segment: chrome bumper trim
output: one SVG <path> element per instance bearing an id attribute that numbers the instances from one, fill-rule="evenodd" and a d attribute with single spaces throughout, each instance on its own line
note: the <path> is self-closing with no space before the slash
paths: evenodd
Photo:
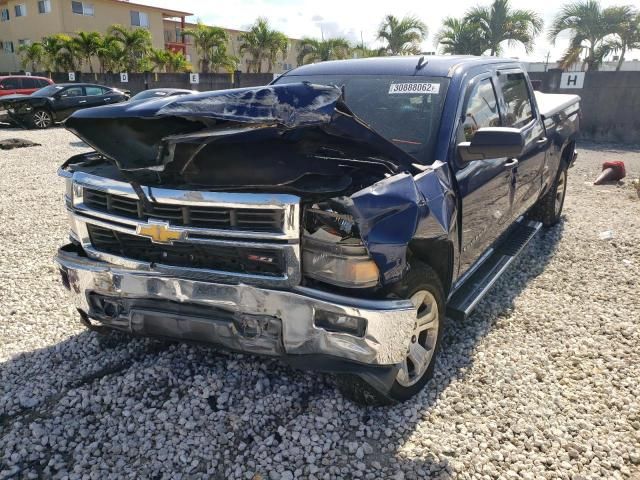
<path id="1" fill-rule="evenodd" d="M 364 300 L 331 294 L 304 287 L 296 287 L 289 291 L 272 290 L 245 284 L 233 285 L 173 276 L 166 272 L 133 270 L 81 256 L 76 252 L 64 247 L 58 253 L 56 260 L 68 279 L 71 293 L 76 307 L 88 314 L 92 311 L 89 299 L 91 293 L 128 300 L 135 306 L 136 300 L 165 300 L 189 306 L 209 307 L 213 311 L 223 311 L 241 320 L 261 318 L 280 324 L 278 338 L 273 340 L 273 331 L 246 339 L 231 323 L 222 329 L 218 320 L 159 311 L 150 312 L 142 307 L 132 309 L 124 319 L 116 319 L 118 325 L 125 325 L 131 331 L 145 334 L 170 325 L 174 332 L 208 332 L 211 342 L 253 353 L 280 355 L 324 354 L 368 365 L 396 365 L 405 358 L 416 315 L 414 306 L 407 300 Z M 316 309 L 367 319 L 367 329 L 363 337 L 329 331 L 316 327 L 313 320 Z"/>

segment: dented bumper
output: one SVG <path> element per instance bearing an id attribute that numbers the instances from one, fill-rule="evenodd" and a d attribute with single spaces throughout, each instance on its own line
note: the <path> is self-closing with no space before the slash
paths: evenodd
<path id="1" fill-rule="evenodd" d="M 224 284 L 170 276 L 160 272 L 133 270 L 86 257 L 80 247 L 70 244 L 60 249 L 56 258 L 65 284 L 69 289 L 77 308 L 92 325 L 127 331 L 135 334 L 166 337 L 214 344 L 241 352 L 287 357 L 315 355 L 371 366 L 393 366 L 404 360 L 415 318 L 415 309 L 409 300 L 363 300 L 328 293 L 303 287 L 296 287 L 289 291 L 272 290 L 244 284 Z M 349 333 L 339 331 L 340 325 L 327 325 L 326 318 L 347 318 L 364 327 L 362 331 Z M 331 372 L 335 367 L 322 368 Z"/>

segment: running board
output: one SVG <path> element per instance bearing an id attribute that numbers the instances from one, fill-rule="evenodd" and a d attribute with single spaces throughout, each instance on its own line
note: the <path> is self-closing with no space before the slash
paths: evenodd
<path id="1" fill-rule="evenodd" d="M 462 320 L 467 319 L 478 303 L 488 292 L 493 285 L 542 227 L 542 223 L 530 220 L 523 220 L 516 226 L 484 261 L 456 291 L 449 300 L 447 307 L 447 316 L 455 320 Z"/>

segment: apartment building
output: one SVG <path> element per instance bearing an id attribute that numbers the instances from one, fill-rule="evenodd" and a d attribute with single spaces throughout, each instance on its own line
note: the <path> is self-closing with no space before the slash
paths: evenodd
<path id="1" fill-rule="evenodd" d="M 183 51 L 193 66 L 194 71 L 197 71 L 200 65 L 200 58 L 191 38 L 181 35 L 184 30 L 196 27 L 196 23 L 183 23 L 178 20 L 172 19 L 164 19 L 164 36 L 165 44 L 174 51 L 178 50 Z M 243 72 L 248 72 L 251 65 L 251 57 L 245 53 L 244 55 L 240 55 L 240 47 L 242 44 L 241 35 L 245 32 L 238 30 L 225 28 L 224 30 L 228 33 L 230 41 L 227 47 L 229 53 L 241 59 L 237 69 Z M 300 40 L 292 38 L 290 38 L 288 51 L 284 60 L 280 54 L 271 70 L 274 73 L 282 73 L 297 66 L 297 58 L 299 51 L 298 47 Z M 268 72 L 268 63 L 264 60 L 261 71 Z"/>
<path id="2" fill-rule="evenodd" d="M 143 5 L 123 0 L 0 0 L 0 72 L 14 72 L 21 69 L 21 63 L 17 53 L 20 45 L 41 40 L 45 36 L 61 33 L 72 34 L 78 31 L 97 31 L 105 34 L 110 25 L 118 24 L 134 28 L 148 28 L 152 35 L 154 48 L 176 48 L 176 46 L 164 42 L 165 19 L 172 18 L 177 25 L 185 25 L 185 18 L 192 13 Z"/>

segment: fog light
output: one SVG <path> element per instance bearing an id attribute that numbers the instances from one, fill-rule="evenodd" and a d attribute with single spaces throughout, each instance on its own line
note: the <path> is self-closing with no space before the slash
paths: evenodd
<path id="1" fill-rule="evenodd" d="M 350 316 L 344 314 L 321 310 L 316 310 L 314 316 L 314 324 L 318 327 L 331 332 L 335 332 L 348 333 L 360 337 L 364 336 L 367 325 L 367 320 L 363 318 Z"/>

